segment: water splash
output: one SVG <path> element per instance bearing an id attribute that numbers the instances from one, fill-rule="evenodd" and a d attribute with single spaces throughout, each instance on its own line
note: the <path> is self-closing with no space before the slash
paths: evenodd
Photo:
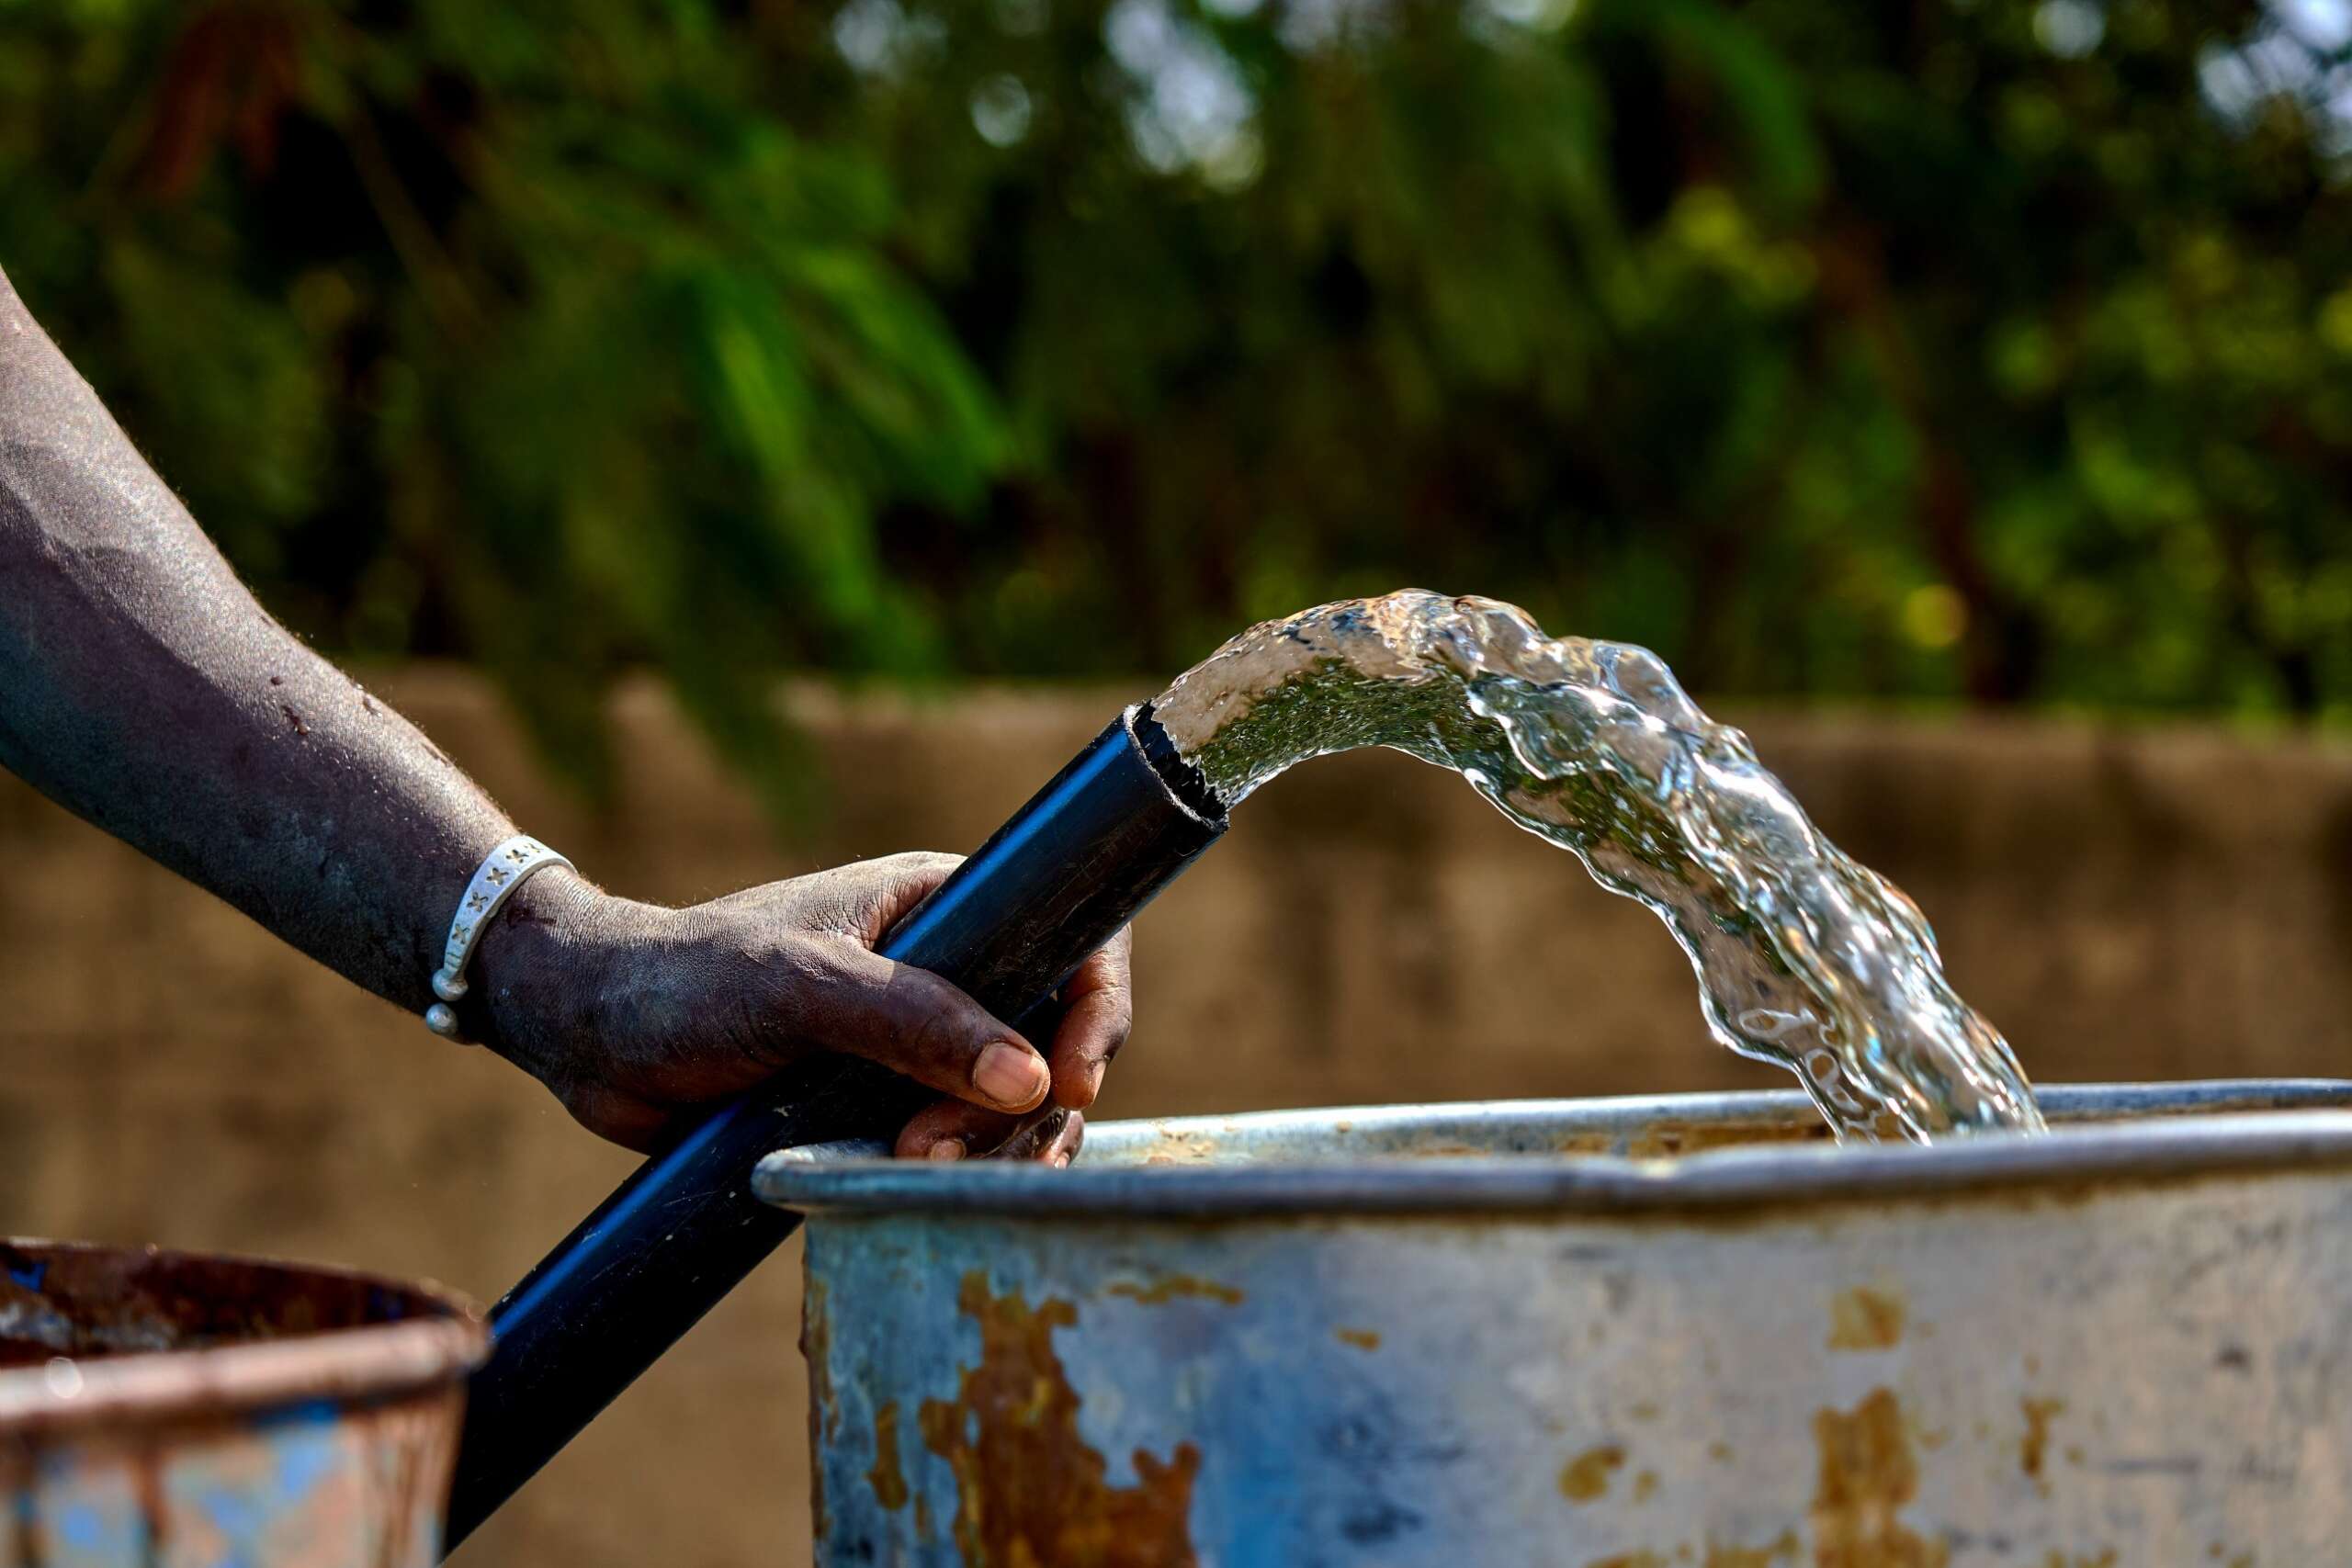
<path id="1" fill-rule="evenodd" d="M 1153 715 L 1230 806 L 1294 764 L 1329 752 L 1383 745 L 1458 772 L 1520 826 L 1577 854 L 1600 885 L 1638 900 L 1664 919 L 1694 965 L 1710 1029 L 1733 1050 L 1795 1070 L 1841 1139 L 1927 1138 L 1957 1132 L 2041 1130 L 2031 1091 L 2007 1042 L 1950 987 L 1928 924 L 1905 895 L 1825 839 L 1736 729 L 1711 721 L 1655 655 L 1634 646 L 1546 637 L 1521 610 L 1495 601 L 1408 591 L 1318 607 L 1238 636 L 1154 700 Z"/>

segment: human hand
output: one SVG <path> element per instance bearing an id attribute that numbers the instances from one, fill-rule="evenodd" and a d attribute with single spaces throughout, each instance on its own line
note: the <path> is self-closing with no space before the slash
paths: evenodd
<path id="1" fill-rule="evenodd" d="M 675 1123 L 817 1052 L 837 1051 L 872 1058 L 942 1093 L 900 1131 L 899 1155 L 944 1158 L 987 1154 L 1066 1164 L 1082 1139 L 1083 1115 L 1131 1024 L 1127 933 L 1089 959 L 1062 989 L 1067 1008 L 1046 1055 L 959 989 L 931 973 L 880 957 L 875 945 L 959 863 L 955 855 L 908 852 L 757 886 L 684 909 L 672 909 L 609 897 L 561 866 L 540 872 L 510 899 L 475 953 L 476 1025 L 486 1044 L 542 1080 L 583 1126 L 640 1152 L 659 1145 Z"/>

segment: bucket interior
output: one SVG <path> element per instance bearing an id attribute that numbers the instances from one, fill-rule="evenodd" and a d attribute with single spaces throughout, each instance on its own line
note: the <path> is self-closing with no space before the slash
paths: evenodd
<path id="1" fill-rule="evenodd" d="M 463 1306 L 427 1289 L 339 1270 L 140 1248 L 32 1241 L 0 1241 L 0 1368 L 41 1364 L 59 1357 L 81 1360 L 141 1353 L 209 1349 L 427 1319 L 452 1320 L 467 1315 Z"/>

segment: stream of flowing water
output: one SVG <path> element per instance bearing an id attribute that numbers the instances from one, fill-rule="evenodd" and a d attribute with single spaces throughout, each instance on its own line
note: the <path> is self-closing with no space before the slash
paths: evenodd
<path id="1" fill-rule="evenodd" d="M 1640 647 L 1546 636 L 1521 610 L 1496 601 L 1408 591 L 1317 607 L 1239 635 L 1155 698 L 1153 715 L 1230 807 L 1295 763 L 1336 751 L 1382 745 L 1458 772 L 1518 825 L 1576 854 L 1603 887 L 1637 899 L 1664 919 L 1693 964 L 1710 1030 L 1733 1050 L 1795 1070 L 1841 1140 L 2042 1129 L 2030 1088 L 2004 1037 L 1958 997 L 1944 976 L 1929 926 L 1904 893 L 1830 844 L 1736 729 L 1713 722 L 1684 693 L 1664 662 Z"/>

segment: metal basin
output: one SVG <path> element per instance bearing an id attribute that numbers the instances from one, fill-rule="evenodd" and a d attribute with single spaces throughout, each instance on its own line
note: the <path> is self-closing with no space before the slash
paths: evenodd
<path id="1" fill-rule="evenodd" d="M 0 1456 L 11 1512 L 0 1524 L 0 1563 L 14 1568 L 424 1568 L 436 1560 L 466 1374 L 486 1351 L 487 1333 L 471 1306 L 439 1291 L 339 1271 L 130 1248 L 13 1240 L 0 1246 Z"/>
<path id="2" fill-rule="evenodd" d="M 2192 1563 L 2280 1568 L 2344 1562 L 2352 1521 L 2352 1105 L 2345 1083 L 2246 1083 L 2045 1089 L 2051 1136 L 1840 1150 L 1793 1093 L 1343 1110 L 1100 1126 L 1075 1168 L 878 1162 L 868 1146 L 795 1151 L 761 1168 L 761 1195 L 809 1212 L 807 1314 L 820 1562 L 987 1565 L 1565 1564 L 1577 1568 L 2053 1568 Z"/>

